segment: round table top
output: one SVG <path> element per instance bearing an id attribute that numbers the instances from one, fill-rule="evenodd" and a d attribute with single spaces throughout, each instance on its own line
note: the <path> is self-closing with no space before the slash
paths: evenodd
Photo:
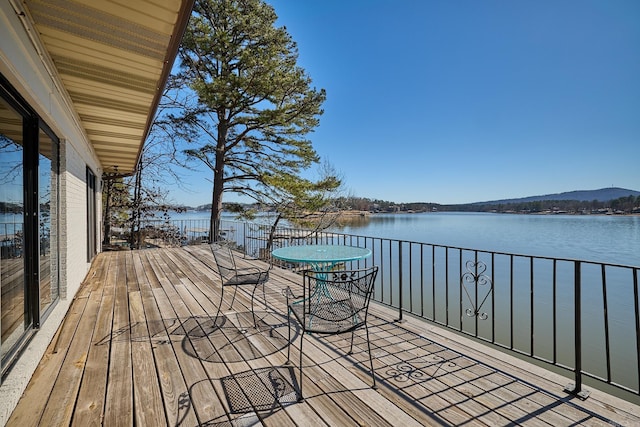
<path id="1" fill-rule="evenodd" d="M 280 248 L 272 251 L 272 256 L 282 260 L 294 262 L 321 263 L 333 263 L 358 260 L 365 258 L 371 255 L 370 249 L 353 246 L 339 245 L 299 245 Z"/>

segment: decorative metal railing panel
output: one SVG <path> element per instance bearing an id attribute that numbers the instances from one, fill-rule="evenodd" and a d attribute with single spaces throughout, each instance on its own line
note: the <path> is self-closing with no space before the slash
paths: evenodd
<path id="1" fill-rule="evenodd" d="M 488 298 L 492 293 L 493 287 L 491 279 L 485 273 L 487 266 L 481 261 L 476 262 L 470 261 L 466 261 L 466 267 L 467 271 L 461 275 L 461 284 L 471 307 L 464 310 L 469 317 L 478 317 L 482 320 L 487 320 L 489 316 L 482 308 Z M 479 301 L 479 294 L 481 299 Z"/>
<path id="2" fill-rule="evenodd" d="M 567 389 L 584 398 L 583 381 L 593 386 L 608 385 L 622 397 L 640 404 L 640 304 L 638 286 L 638 266 L 618 265 L 579 260 L 523 255 L 329 232 L 316 232 L 278 226 L 270 249 L 297 244 L 341 244 L 365 247 L 372 251 L 372 257 L 352 263 L 349 267 L 357 269 L 379 264 L 380 269 L 375 286 L 374 300 L 398 310 L 398 321 L 408 314 L 451 329 L 516 355 L 527 358 L 573 376 L 575 381 Z M 223 220 L 221 226 L 226 240 L 232 241 L 249 256 L 270 260 L 270 252 L 267 248 L 270 229 L 267 225 Z M 176 221 L 173 225 L 183 231 L 180 241 L 184 244 L 204 241 L 208 224 L 206 220 L 199 224 Z M 299 268 L 299 265 L 281 264 L 286 268 Z"/>

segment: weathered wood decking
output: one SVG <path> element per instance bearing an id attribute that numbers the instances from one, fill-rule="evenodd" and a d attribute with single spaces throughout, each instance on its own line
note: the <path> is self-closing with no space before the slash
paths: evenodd
<path id="1" fill-rule="evenodd" d="M 274 267 L 267 288 L 268 310 L 258 305 L 259 323 L 253 327 L 246 290 L 240 290 L 232 311 L 227 309 L 231 298 L 226 296 L 221 315 L 215 319 L 220 289 L 215 273 L 208 267 L 214 261 L 206 246 L 103 253 L 98 256 L 64 321 L 7 425 L 13 426 L 58 425 L 220 426 L 227 425 L 370 425 L 374 426 L 463 425 L 640 425 L 640 408 L 595 390 L 585 402 L 562 392 L 567 380 L 414 319 L 399 324 L 394 322 L 394 312 L 372 305 L 369 322 L 379 389 L 371 390 L 366 347 L 360 333 L 352 356 L 344 355 L 348 336 L 304 340 L 305 401 L 297 404 L 295 392 L 297 370 L 284 365 L 288 342 L 284 298 L 279 291 L 287 285 L 299 286 L 299 276 Z M 291 349 L 294 365 L 298 359 L 297 350 Z"/>

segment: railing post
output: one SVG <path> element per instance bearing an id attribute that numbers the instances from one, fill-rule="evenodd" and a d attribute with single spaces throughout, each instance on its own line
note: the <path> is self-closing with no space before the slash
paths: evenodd
<path id="1" fill-rule="evenodd" d="M 577 396 L 584 401 L 589 396 L 590 392 L 582 390 L 582 359 L 581 355 L 582 351 L 581 334 L 581 265 L 580 261 L 575 261 L 574 264 L 574 342 L 575 362 L 574 367 L 575 383 L 569 383 L 564 390 L 569 393 Z"/>
<path id="2" fill-rule="evenodd" d="M 402 252 L 402 241 L 398 241 L 398 260 L 399 296 L 398 310 L 399 310 L 397 322 L 403 322 L 403 272 L 402 259 L 403 261 Z"/>
<path id="3" fill-rule="evenodd" d="M 243 245 L 244 249 L 245 257 L 248 256 L 249 251 L 248 247 L 247 232 L 247 222 L 245 221 L 242 222 L 243 228 Z"/>

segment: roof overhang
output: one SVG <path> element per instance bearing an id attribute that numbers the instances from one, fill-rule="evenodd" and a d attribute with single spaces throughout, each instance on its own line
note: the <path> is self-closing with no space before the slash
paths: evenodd
<path id="1" fill-rule="evenodd" d="M 135 171 L 140 153 L 151 126 L 195 0 L 23 0 L 26 19 L 30 20 L 54 67 L 105 173 L 131 174 Z"/>

